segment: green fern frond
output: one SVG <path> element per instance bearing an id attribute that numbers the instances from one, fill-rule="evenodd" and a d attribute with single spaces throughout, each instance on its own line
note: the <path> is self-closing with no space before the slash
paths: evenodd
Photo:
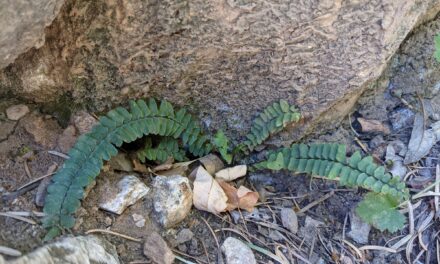
<path id="1" fill-rule="evenodd" d="M 409 198 L 409 191 L 399 177 L 392 177 L 390 173 L 386 173 L 385 168 L 374 163 L 372 156 L 362 157 L 360 153 L 356 152 L 349 158 L 346 157 L 346 146 L 339 144 L 313 144 L 309 145 L 301 144 L 294 144 L 290 147 L 280 149 L 269 154 L 268 159 L 253 166 L 254 169 L 264 169 L 279 170 L 284 169 L 298 173 L 307 173 L 313 175 L 325 177 L 329 179 L 338 179 L 341 186 L 359 186 L 372 191 L 389 195 L 399 201 Z"/>
<path id="2" fill-rule="evenodd" d="M 229 164 L 232 162 L 233 155 L 229 152 L 229 140 L 222 130 L 218 130 L 213 139 L 212 142 L 217 150 L 218 150 L 224 160 Z"/>
<path id="3" fill-rule="evenodd" d="M 162 137 L 159 143 L 156 147 L 152 147 L 152 143 L 151 138 L 147 138 L 144 148 L 138 151 L 137 150 L 137 155 L 140 161 L 144 163 L 146 160 L 164 162 L 170 157 L 177 161 L 186 161 L 187 159 L 185 155 L 185 151 L 179 147 L 179 142 L 177 139 L 170 137 Z"/>
<path id="4" fill-rule="evenodd" d="M 264 141 L 270 136 L 280 131 L 285 128 L 289 124 L 299 121 L 301 117 L 300 113 L 296 107 L 288 104 L 288 102 L 284 100 L 280 100 L 280 101 L 268 106 L 264 111 L 257 116 L 253 122 L 249 133 L 246 135 L 246 139 L 240 147 L 244 150 L 252 151 L 255 147 L 259 145 Z"/>
<path id="5" fill-rule="evenodd" d="M 58 235 L 65 228 L 72 228 L 75 222 L 74 213 L 80 205 L 80 201 L 83 197 L 85 187 L 91 183 L 99 173 L 104 161 L 108 160 L 118 152 L 117 148 L 124 143 L 128 143 L 147 135 L 156 135 L 181 139 L 190 152 L 196 156 L 201 156 L 210 152 L 212 147 L 207 137 L 202 134 L 202 130 L 194 118 L 183 109 L 176 112 L 168 101 L 162 101 L 159 106 L 153 98 L 147 102 L 141 100 L 131 101 L 129 110 L 119 107 L 108 112 L 105 116 L 101 117 L 98 124 L 88 133 L 80 137 L 68 154 L 70 158 L 66 160 L 62 168 L 53 176 L 51 184 L 48 188 L 44 211 L 46 215 L 43 221 L 44 226 L 49 230 L 45 239 L 50 239 Z"/>

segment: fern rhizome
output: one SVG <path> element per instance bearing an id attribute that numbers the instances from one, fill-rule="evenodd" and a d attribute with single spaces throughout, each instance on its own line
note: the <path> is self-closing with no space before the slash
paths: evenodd
<path id="1" fill-rule="evenodd" d="M 202 129 L 194 117 L 182 109 L 176 112 L 168 101 L 162 101 L 159 106 L 154 99 L 150 99 L 147 104 L 144 100 L 131 101 L 129 110 L 119 107 L 107 113 L 90 132 L 80 137 L 73 148 L 68 153 L 70 157 L 52 179 L 52 183 L 48 188 L 44 209 L 45 217 L 42 224 L 49 230 L 45 239 L 50 239 L 60 234 L 62 230 L 72 228 L 75 222 L 74 214 L 83 198 L 84 190 L 95 178 L 99 173 L 104 161 L 108 160 L 118 152 L 117 147 L 146 136 L 145 147 L 136 153 L 141 162 L 149 160 L 162 162 L 171 157 L 178 161 L 187 159 L 186 150 L 198 158 L 212 151 L 217 151 L 230 164 L 233 158 L 229 148 L 229 140 L 221 130 L 212 139 L 202 133 Z M 369 195 L 360 205 L 357 211 L 362 218 L 380 229 L 394 231 L 404 225 L 402 217 L 396 208 L 400 201 L 408 199 L 409 193 L 404 183 L 385 172 L 385 168 L 374 163 L 371 156 L 362 158 L 359 152 L 355 152 L 351 157 L 347 159 L 345 146 L 337 144 L 294 144 L 290 147 L 269 152 L 268 159 L 252 165 L 253 169 L 287 170 L 297 173 L 305 173 L 339 181 L 341 185 L 362 187 L 383 196 Z M 280 131 L 288 125 L 300 120 L 301 116 L 297 108 L 288 104 L 284 99 L 272 104 L 256 117 L 244 142 L 234 148 L 246 153 L 252 151 L 267 138 Z M 160 143 L 154 145 L 150 136 L 161 137 Z M 371 207 L 376 209 L 376 215 L 364 215 Z"/>

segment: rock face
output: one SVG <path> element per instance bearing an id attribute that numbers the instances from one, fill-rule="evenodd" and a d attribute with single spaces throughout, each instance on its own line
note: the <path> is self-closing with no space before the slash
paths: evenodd
<path id="1" fill-rule="evenodd" d="M 0 29 L 0 68 L 4 68 L 22 53 L 33 47 L 39 48 L 45 43 L 44 31 L 45 27 L 50 25 L 58 13 L 64 1 L 65 0 L 38 0 L 34 1 L 20 0 L 4 0 L 0 2 L 0 25 L 2 25 Z"/>
<path id="2" fill-rule="evenodd" d="M 69 102 L 87 104 L 89 108 L 99 110 L 108 109 L 111 104 L 125 102 L 128 98 L 151 97 L 166 98 L 177 104 L 187 106 L 204 118 L 205 123 L 215 128 L 227 126 L 228 130 L 243 132 L 256 112 L 275 100 L 284 98 L 300 106 L 303 113 L 307 113 L 306 123 L 298 127 L 301 133 L 313 127 L 333 127 L 336 120 L 348 112 L 362 91 L 381 74 L 387 62 L 413 27 L 425 19 L 432 18 L 440 8 L 439 0 L 409 0 L 401 2 L 392 0 L 350 0 L 274 1 L 262 0 L 257 1 L 207 0 L 181 1 L 172 0 L 154 1 L 67 0 L 56 20 L 46 31 L 46 44 L 37 50 L 29 51 L 0 73 L 0 88 L 37 102 L 69 98 Z"/>
<path id="3" fill-rule="evenodd" d="M 8 262 L 10 264 L 27 264 L 62 263 L 97 263 L 120 264 L 119 259 L 114 246 L 109 243 L 94 236 L 80 236 L 76 237 L 69 237 L 54 243 L 46 245 L 32 252 L 27 255 Z"/>

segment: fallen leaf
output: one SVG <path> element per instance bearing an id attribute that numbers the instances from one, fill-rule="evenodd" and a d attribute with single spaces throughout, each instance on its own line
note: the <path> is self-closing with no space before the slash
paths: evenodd
<path id="1" fill-rule="evenodd" d="M 166 176 L 181 175 L 185 177 L 187 177 L 188 171 L 188 167 L 183 166 L 179 166 L 181 167 L 171 168 L 171 169 L 158 172 L 156 173 L 159 175 Z"/>
<path id="2" fill-rule="evenodd" d="M 240 165 L 236 166 L 228 168 L 218 171 L 215 175 L 217 180 L 222 180 L 227 182 L 232 181 L 236 179 L 246 175 L 247 171 L 247 166 L 245 165 Z"/>
<path id="3" fill-rule="evenodd" d="M 258 201 L 259 195 L 257 192 L 254 192 L 243 186 L 240 186 L 238 189 L 228 183 L 224 181 L 218 181 L 219 184 L 224 191 L 228 199 L 227 202 L 227 206 L 226 210 L 230 211 L 237 208 L 244 209 L 250 212 L 252 212 L 255 206 Z"/>
<path id="4" fill-rule="evenodd" d="M 137 159 L 134 159 L 132 160 L 133 164 L 133 171 L 142 173 L 146 173 L 149 172 L 146 166 L 138 161 Z"/>
<path id="5" fill-rule="evenodd" d="M 360 124 L 362 129 L 362 132 L 380 132 L 386 134 L 390 134 L 390 128 L 385 124 L 380 121 L 376 120 L 367 119 L 359 117 L 357 120 Z"/>
<path id="6" fill-rule="evenodd" d="M 154 167 L 152 170 L 154 172 L 163 171 L 171 169 L 173 166 L 174 159 L 173 157 L 169 157 L 164 163 Z"/>
<path id="7" fill-rule="evenodd" d="M 227 207 L 227 203 L 226 202 L 228 198 L 223 190 L 220 186 L 218 182 L 201 166 L 199 166 L 194 174 L 196 174 L 194 183 L 193 196 L 193 201 L 194 205 L 197 209 L 210 212 L 216 214 L 218 214 L 225 211 Z"/>
<path id="8" fill-rule="evenodd" d="M 416 114 L 415 118 L 412 132 L 410 140 L 408 146 L 408 150 L 404 160 L 404 164 L 408 164 L 413 163 L 418 161 L 429 153 L 432 147 L 439 141 L 440 137 L 440 121 L 433 124 L 431 129 L 424 130 L 424 118 L 422 114 Z"/>
<path id="9" fill-rule="evenodd" d="M 199 159 L 200 162 L 204 167 L 208 173 L 212 175 L 216 173 L 218 171 L 224 168 L 224 165 L 221 159 L 217 156 L 213 154 L 209 154 L 209 155 L 203 157 Z"/>
<path id="10" fill-rule="evenodd" d="M 392 165 L 389 171 L 393 176 L 397 176 L 403 179 L 406 174 L 407 170 L 407 169 L 403 164 L 403 158 L 396 154 L 395 151 L 394 147 L 390 144 L 389 144 L 386 149 L 386 153 L 385 157 L 386 161 L 391 161 Z"/>

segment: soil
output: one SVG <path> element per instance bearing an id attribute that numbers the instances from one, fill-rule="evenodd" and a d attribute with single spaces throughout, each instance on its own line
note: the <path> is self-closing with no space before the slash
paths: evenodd
<path id="1" fill-rule="evenodd" d="M 366 258 L 362 262 L 351 247 L 342 241 L 347 240 L 357 247 L 361 246 L 345 235 L 350 229 L 349 213 L 361 199 L 365 191 L 338 187 L 335 182 L 300 175 L 294 177 L 287 172 L 250 174 L 243 184 L 260 191 L 265 198 L 253 214 L 242 212 L 245 221 L 234 219 L 234 214 L 223 214 L 219 216 L 193 209 L 183 222 L 171 229 L 165 230 L 158 225 L 152 212 L 152 194 L 130 207 L 120 217 L 98 209 L 99 199 L 109 191 L 102 186 L 115 181 L 124 175 L 106 166 L 96 180 L 96 187 L 91 190 L 77 213 L 77 224 L 72 231 L 73 235 L 83 234 L 88 230 L 98 228 L 111 230 L 141 239 L 153 230 L 159 232 L 173 250 L 188 260 L 203 263 L 218 262 L 221 256 L 218 246 L 228 235 L 250 240 L 255 245 L 273 252 L 277 249 L 289 260 L 296 259 L 295 254 L 303 256 L 313 263 L 408 263 L 405 251 L 393 254 L 378 250 L 365 250 Z M 437 110 L 440 105 L 440 64 L 433 60 L 433 37 L 440 27 L 440 19 L 421 25 L 407 40 L 380 79 L 371 85 L 371 89 L 360 98 L 352 113 L 340 125 L 338 129 L 309 135 L 303 142 L 337 142 L 347 144 L 349 152 L 359 150 L 370 153 L 379 161 L 384 162 L 386 145 L 400 140 L 406 146 L 411 135 L 414 112 L 421 108 L 420 98 L 432 108 L 426 111 L 428 125 L 439 119 Z M 62 134 L 63 128 L 56 123 L 56 118 L 41 113 L 38 105 L 28 105 L 32 112 L 17 122 L 8 121 L 4 115 L 0 117 L 0 194 L 7 197 L 21 186 L 47 173 L 48 168 L 55 163 L 61 165 L 64 160 L 58 156 L 49 154 L 49 150 L 61 151 L 56 138 Z M 42 245 L 45 230 L 38 224 L 34 225 L 0 215 L 0 244 L 26 253 Z M 435 179 L 435 166 L 438 162 L 440 147 L 438 143 L 421 162 L 407 166 L 414 172 L 405 180 L 413 192 L 418 192 Z M 278 212 L 280 208 L 290 207 L 298 210 L 332 192 L 330 197 L 299 216 L 300 232 L 295 235 L 282 231 Z M 435 241 L 440 225 L 436 219 L 420 236 L 428 247 L 428 253 L 423 253 L 420 244 L 415 242 L 409 255 L 413 261 L 420 252 L 419 262 L 436 264 Z M 149 263 L 142 253 L 142 245 L 115 236 L 103 235 L 116 247 L 122 262 L 127 263 L 138 261 Z M 2 200 L 1 211 L 42 211 L 35 204 L 36 188 L 9 200 Z M 403 230 L 392 234 L 371 229 L 368 245 L 389 246 L 409 233 L 408 224 Z M 358 121 L 359 117 L 378 121 L 392 128 L 388 135 L 381 132 L 363 132 Z M 423 198 L 415 211 L 416 227 L 432 208 L 433 197 Z M 304 229 L 306 216 L 323 223 L 318 229 L 318 235 L 311 238 Z M 179 245 L 175 235 L 186 227 L 195 234 L 191 240 Z M 133 213 L 142 215 L 147 219 L 143 228 L 134 227 Z M 22 102 L 12 99 L 3 99 L 0 103 L 0 113 L 4 113 L 8 106 Z M 270 259 L 265 255 L 255 252 L 258 263 L 269 263 Z M 37 129 L 28 129 L 30 123 L 43 122 Z M 149 185 L 152 176 L 138 174 Z M 287 239 L 278 239 L 275 230 L 279 230 Z M 421 184 L 412 184 L 422 178 L 426 180 Z M 26 173 L 26 165 L 31 173 Z"/>

